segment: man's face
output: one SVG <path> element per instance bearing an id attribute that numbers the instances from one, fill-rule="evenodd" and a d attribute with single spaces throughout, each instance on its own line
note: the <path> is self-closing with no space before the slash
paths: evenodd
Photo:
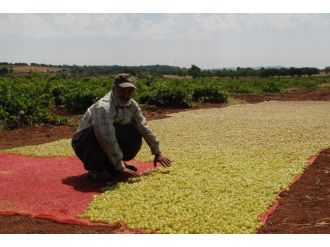
<path id="1" fill-rule="evenodd" d="M 120 104 L 127 104 L 132 97 L 134 93 L 135 89 L 132 87 L 127 87 L 125 88 L 117 86 L 115 88 L 117 97 Z"/>

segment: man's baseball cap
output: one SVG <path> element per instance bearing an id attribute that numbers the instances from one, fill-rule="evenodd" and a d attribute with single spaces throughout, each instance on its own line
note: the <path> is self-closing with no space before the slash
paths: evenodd
<path id="1" fill-rule="evenodd" d="M 136 81 L 134 77 L 132 75 L 124 73 L 120 73 L 122 74 L 119 74 L 115 77 L 114 84 L 120 87 L 126 88 L 129 87 L 134 87 L 132 88 L 136 89 L 136 85 L 135 81 Z"/>

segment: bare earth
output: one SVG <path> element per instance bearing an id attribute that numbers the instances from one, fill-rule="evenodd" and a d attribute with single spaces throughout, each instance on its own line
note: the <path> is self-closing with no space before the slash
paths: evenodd
<path id="1" fill-rule="evenodd" d="M 257 233 L 330 233 L 330 148 L 321 152 L 312 165 L 308 167 L 298 181 L 291 185 L 290 190 L 280 193 L 279 207 L 268 218 L 266 224 Z M 55 222 L 49 220 L 19 215 L 0 215 L 0 233 L 107 233 L 124 233 L 128 226 L 119 224 L 111 226 L 85 226 L 64 224 Z M 13 147 L 51 142 L 57 140 L 71 137 L 77 126 L 51 126 L 45 125 L 43 126 L 25 127 L 10 131 L 0 131 L 0 150 Z M 269 100 L 279 100 L 302 101 L 315 100 L 330 101 L 330 88 L 322 88 L 324 89 L 309 90 L 276 94 L 253 95 L 249 94 L 237 94 L 233 96 L 238 100 L 243 100 L 249 103 L 256 103 Z M 154 107 L 141 106 L 144 114 L 148 120 L 163 118 L 169 113 L 182 111 L 185 109 L 161 109 Z M 197 106 L 197 109 L 215 107 L 225 107 L 225 104 L 202 104 Z"/>

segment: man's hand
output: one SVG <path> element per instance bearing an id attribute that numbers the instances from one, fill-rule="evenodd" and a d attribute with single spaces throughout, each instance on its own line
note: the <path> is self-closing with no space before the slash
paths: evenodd
<path id="1" fill-rule="evenodd" d="M 155 153 L 155 157 L 153 163 L 154 161 L 154 167 L 156 167 L 158 161 L 163 167 L 169 167 L 171 166 L 171 162 L 173 162 L 167 158 L 166 157 L 161 155 L 161 153 L 157 153 L 156 155 Z"/>
<path id="2" fill-rule="evenodd" d="M 121 173 L 126 176 L 135 177 L 139 177 L 139 174 L 137 172 L 130 169 L 126 167 L 125 168 L 121 170 Z"/>

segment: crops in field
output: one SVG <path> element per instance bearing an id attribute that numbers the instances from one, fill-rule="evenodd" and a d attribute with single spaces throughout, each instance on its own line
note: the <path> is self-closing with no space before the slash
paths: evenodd
<path id="1" fill-rule="evenodd" d="M 55 114 L 54 109 L 59 108 L 68 112 L 82 114 L 89 106 L 102 97 L 110 90 L 114 77 L 68 77 L 60 74 L 50 75 L 33 74 L 25 76 L 16 76 L 0 77 L 0 124 L 5 128 L 10 129 L 26 125 L 46 123 L 55 124 L 69 124 L 68 119 L 59 116 Z M 321 77 L 247 78 L 209 78 L 181 79 L 154 77 L 149 76 L 144 78 L 138 78 L 138 89 L 134 96 L 137 101 L 144 104 L 155 105 L 159 107 L 175 107 L 188 108 L 193 107 L 196 102 L 206 102 L 221 103 L 226 102 L 231 93 L 274 93 L 293 88 L 298 89 L 311 88 L 315 88 L 321 85 L 329 85 L 330 77 Z"/>
<path id="2" fill-rule="evenodd" d="M 253 233 L 260 225 L 258 217 L 276 200 L 277 192 L 281 189 L 286 189 L 296 176 L 302 173 L 309 156 L 317 153 L 322 149 L 330 146 L 330 102 L 266 102 L 253 105 L 248 104 L 231 106 L 219 109 L 198 110 L 173 114 L 171 118 L 151 121 L 150 125 L 160 140 L 162 152 L 175 161 L 170 169 L 161 169 L 146 176 L 142 176 L 138 181 L 130 181 L 118 184 L 117 188 L 109 190 L 93 199 L 83 216 L 91 220 L 111 223 L 123 221 L 133 228 L 155 229 L 161 233 Z M 9 151 L 33 155 L 73 155 L 68 139 L 52 143 L 13 149 Z M 136 159 L 140 160 L 151 160 L 150 150 L 145 144 Z"/>

